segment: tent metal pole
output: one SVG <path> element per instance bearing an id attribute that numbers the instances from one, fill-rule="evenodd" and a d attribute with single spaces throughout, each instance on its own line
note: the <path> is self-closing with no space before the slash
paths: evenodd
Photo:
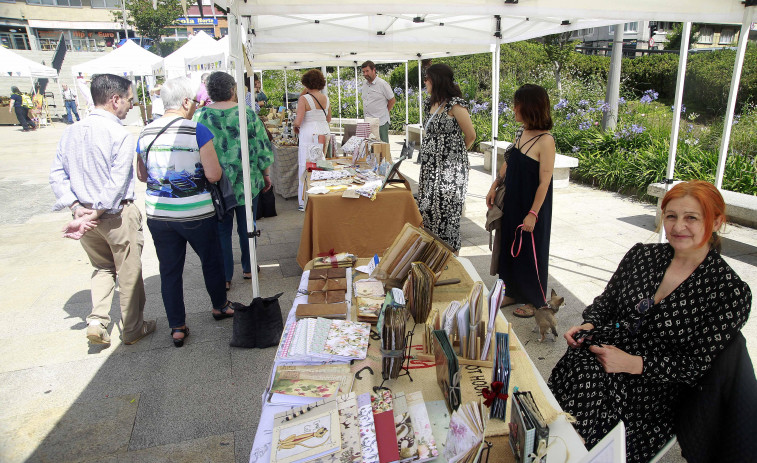
<path id="1" fill-rule="evenodd" d="M 422 95 L 422 82 L 421 61 L 420 54 L 418 54 L 417 64 L 418 82 L 418 97 L 419 119 L 419 123 L 421 127 L 420 135 L 421 145 L 423 144 L 424 133 L 423 128 L 423 118 Z M 416 163 L 420 163 L 420 154 L 417 158 Z"/>
<path id="2" fill-rule="evenodd" d="M 409 120 L 409 96 L 408 92 L 409 86 L 409 64 L 407 60 L 405 60 L 405 142 L 408 143 L 409 137 L 409 126 L 408 128 Z"/>
<path id="3" fill-rule="evenodd" d="M 288 89 L 287 74 L 287 70 L 286 65 L 283 69 L 284 75 L 284 84 L 285 104 L 285 111 L 289 111 Z"/>
<path id="4" fill-rule="evenodd" d="M 668 161 L 665 179 L 662 181 L 665 185 L 666 191 L 670 189 L 672 185 L 675 169 L 678 140 L 680 124 L 680 118 L 685 78 L 688 56 L 689 40 L 691 28 L 691 22 L 684 22 L 681 36 L 681 40 L 674 104 L 670 143 Z M 664 228 L 660 226 L 658 237 L 658 241 L 662 243 L 666 241 Z"/>
<path id="5" fill-rule="evenodd" d="M 726 112 L 726 117 L 721 142 L 716 173 L 715 185 L 718 189 L 722 189 L 722 183 L 728 151 L 735 109 L 736 100 L 740 81 L 748 38 L 755 11 L 757 7 L 753 6 L 745 8 L 738 44 L 736 58 L 734 66 Z"/>
<path id="6" fill-rule="evenodd" d="M 492 183 L 496 180 L 498 174 L 497 169 L 498 135 L 499 97 L 499 88 L 500 80 L 499 76 L 500 62 L 500 44 L 501 40 L 498 36 L 495 41 L 495 47 L 492 53 L 492 138 L 491 169 Z"/>
<path id="7" fill-rule="evenodd" d="M 257 268 L 257 260 L 255 244 L 255 234 L 252 204 L 250 166 L 249 140 L 247 114 L 247 107 L 243 97 L 237 106 L 239 117 L 239 136 L 241 147 L 245 208 L 250 253 L 252 294 L 254 298 L 260 296 Z M 236 82 L 237 95 L 245 95 L 244 78 L 245 65 L 243 53 L 244 36 L 248 28 L 247 20 L 239 15 L 238 2 L 233 2 L 229 13 L 230 61 L 234 63 L 234 75 Z"/>
<path id="8" fill-rule="evenodd" d="M 356 60 L 354 65 L 355 79 L 355 98 L 356 116 L 356 120 L 360 119 L 359 114 L 359 107 L 358 86 L 358 72 L 357 64 Z"/>
<path id="9" fill-rule="evenodd" d="M 337 66 L 337 73 L 338 95 L 338 100 L 339 122 L 339 128 L 341 134 L 342 132 L 343 135 L 342 126 L 342 114 L 341 91 L 340 68 L 340 66 Z"/>

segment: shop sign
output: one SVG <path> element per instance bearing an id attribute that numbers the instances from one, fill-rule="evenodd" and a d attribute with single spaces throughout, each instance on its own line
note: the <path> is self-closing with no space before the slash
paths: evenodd
<path id="1" fill-rule="evenodd" d="M 114 32 L 102 31 L 72 31 L 72 36 L 75 38 L 92 38 L 113 39 L 117 38 Z"/>
<path id="2" fill-rule="evenodd" d="M 182 17 L 177 20 L 178 24 L 187 26 L 198 25 L 217 25 L 218 23 L 217 18 L 203 18 L 199 17 L 185 18 Z"/>

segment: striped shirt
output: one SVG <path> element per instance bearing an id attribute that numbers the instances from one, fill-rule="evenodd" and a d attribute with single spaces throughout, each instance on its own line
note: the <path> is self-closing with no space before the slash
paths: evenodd
<path id="1" fill-rule="evenodd" d="M 156 139 L 146 157 L 144 152 L 161 129 L 176 118 L 163 117 L 154 121 L 143 129 L 138 139 L 137 150 L 147 168 L 148 174 L 145 207 L 148 218 L 172 221 L 183 221 L 203 219 L 212 216 L 215 212 L 207 186 L 208 184 L 200 158 L 200 148 L 213 138 L 212 133 L 203 125 L 186 119 L 182 119 L 172 124 Z"/>
<path id="2" fill-rule="evenodd" d="M 102 109 L 95 109 L 79 123 L 66 128 L 59 142 L 49 179 L 52 189 L 57 199 L 53 210 L 59 210 L 70 206 L 76 201 L 87 207 L 113 214 L 119 213 L 122 207 L 120 203 L 124 200 L 131 200 L 135 199 L 133 170 L 134 154 L 134 140 L 132 135 L 124 128 L 120 119 L 113 114 Z"/>

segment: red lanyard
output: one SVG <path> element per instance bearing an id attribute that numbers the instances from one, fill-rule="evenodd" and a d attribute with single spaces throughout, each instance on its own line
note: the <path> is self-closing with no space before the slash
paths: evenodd
<path id="1" fill-rule="evenodd" d="M 511 255 L 513 258 L 517 257 L 520 253 L 522 243 L 523 223 L 517 227 L 515 232 L 514 239 L 511 246 Z M 540 290 L 544 299 L 545 304 L 546 306 L 546 297 L 540 280 L 538 268 L 538 264 L 535 247 L 535 242 L 534 237 L 532 232 L 531 232 L 532 247 L 534 255 L 534 262 L 536 270 L 537 278 L 539 285 Z M 514 249 L 515 242 L 518 238 L 518 230 L 522 231 L 521 232 L 518 242 L 518 248 L 517 253 Z"/>

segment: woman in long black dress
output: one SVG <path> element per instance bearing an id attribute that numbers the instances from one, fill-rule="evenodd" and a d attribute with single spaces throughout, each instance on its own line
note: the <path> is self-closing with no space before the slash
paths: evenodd
<path id="1" fill-rule="evenodd" d="M 505 161 L 499 172 L 499 179 L 493 183 L 486 198 L 488 207 L 492 207 L 497 183 L 504 179 L 505 190 L 503 216 L 501 220 L 501 241 L 499 261 L 499 274 L 506 287 L 506 295 L 502 302 L 503 306 L 519 302 L 532 304 L 535 308 L 545 305 L 548 275 L 548 266 L 552 211 L 552 179 L 555 157 L 555 143 L 549 131 L 552 127 L 549 98 L 545 89 L 537 85 L 527 84 L 517 89 L 514 95 L 514 112 L 516 122 L 522 123 L 522 131 L 507 154 Z M 524 306 L 515 309 L 513 315 L 525 318 L 533 317 L 533 308 Z M 510 252 L 515 241 L 514 253 Z"/>
<path id="2" fill-rule="evenodd" d="M 725 204 L 718 190 L 709 182 L 693 181 L 677 184 L 662 200 L 663 224 L 669 244 L 637 244 L 626 254 L 604 291 L 583 313 L 584 324 L 569 329 L 564 335 L 570 348 L 553 369 L 548 384 L 563 409 L 576 417 L 575 427 L 590 449 L 621 420 L 625 423 L 628 462 L 648 462 L 673 435 L 673 410 L 681 385 L 693 386 L 709 369 L 714 359 L 729 343 L 749 318 L 752 295 L 749 288 L 724 261 L 719 252 L 718 228 L 725 223 Z"/>
<path id="3" fill-rule="evenodd" d="M 459 87 L 454 82 L 452 69 L 447 64 L 434 64 L 427 69 L 425 82 L 430 98 L 426 104 L 426 120 L 424 141 L 420 153 L 421 167 L 418 192 L 418 203 L 424 226 L 436 234 L 456 251 L 461 248 L 460 229 L 460 220 L 467 190 L 469 164 L 467 151 L 475 141 L 476 134 Z"/>

